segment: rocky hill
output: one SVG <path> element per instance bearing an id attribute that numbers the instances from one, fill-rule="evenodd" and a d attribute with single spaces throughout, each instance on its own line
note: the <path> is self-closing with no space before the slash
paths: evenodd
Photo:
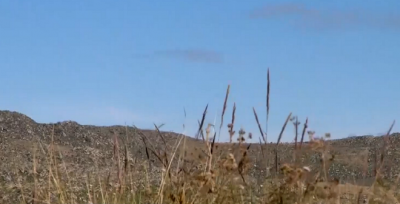
<path id="1" fill-rule="evenodd" d="M 139 166 L 144 165 L 149 171 L 151 182 L 159 182 L 162 166 L 157 157 L 146 148 L 145 143 L 160 153 L 166 143 L 171 148 L 182 135 L 170 132 L 162 132 L 162 137 L 156 130 L 140 130 L 132 127 L 116 126 L 105 127 L 82 125 L 72 121 L 67 121 L 50 124 L 42 124 L 36 122 L 27 116 L 20 113 L 0 110 L 0 182 L 2 186 L 16 185 L 23 179 L 32 179 L 34 167 L 40 183 L 49 177 L 49 159 L 51 154 L 59 162 L 55 165 L 65 166 L 65 172 L 83 182 L 91 172 L 103 172 L 105 176 L 116 164 L 117 159 L 115 155 L 116 148 L 115 138 L 118 138 L 118 149 L 123 156 L 121 165 Z M 324 148 L 332 158 L 327 170 L 329 175 L 339 179 L 344 182 L 353 182 L 364 185 L 371 183 L 375 175 L 374 171 L 381 158 L 381 152 L 384 141 L 383 137 L 362 136 L 329 141 L 324 144 Z M 266 146 L 258 144 L 250 144 L 249 153 L 252 163 L 249 176 L 260 182 L 264 181 L 261 178 L 273 173 L 275 156 L 274 152 L 275 144 L 270 144 Z M 314 146 L 307 144 L 295 154 L 293 144 L 280 144 L 278 148 L 279 165 L 294 162 L 294 156 L 298 155 L 302 165 L 309 166 L 318 170 L 321 166 L 321 153 L 313 150 Z M 395 133 L 390 136 L 390 143 L 389 148 L 385 150 L 383 171 L 386 178 L 394 180 L 400 171 L 399 157 L 400 153 L 400 134 Z M 203 150 L 203 142 L 186 136 L 184 153 L 185 160 L 189 163 L 202 158 Z M 228 144 L 217 144 L 218 151 L 222 152 L 232 147 Z M 142 176 L 134 181 L 142 186 L 145 178 Z M 50 148 L 57 151 L 51 153 Z M 50 146 L 53 140 L 54 145 Z"/>

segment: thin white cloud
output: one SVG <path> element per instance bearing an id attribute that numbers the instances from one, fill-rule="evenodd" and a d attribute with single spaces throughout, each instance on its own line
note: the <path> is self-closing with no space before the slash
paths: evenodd
<path id="1" fill-rule="evenodd" d="M 222 54 L 219 53 L 214 51 L 205 50 L 201 50 L 197 49 L 198 50 L 193 50 L 187 49 L 189 50 L 169 50 L 159 51 L 155 52 L 155 55 L 186 60 L 196 62 L 218 63 L 223 63 L 223 58 Z"/>
<path id="2" fill-rule="evenodd" d="M 143 54 L 135 55 L 136 58 L 169 58 L 176 59 L 193 62 L 200 63 L 222 63 L 224 62 L 224 58 L 222 54 L 218 52 L 209 50 L 197 49 L 174 49 L 170 50 L 162 50 L 156 51 L 151 54 Z"/>
<path id="3" fill-rule="evenodd" d="M 249 17 L 253 19 L 281 19 L 294 26 L 302 28 L 308 28 L 321 30 L 338 29 L 348 29 L 358 27 L 386 28 L 391 29 L 400 30 L 400 15 L 398 14 L 380 12 L 373 10 L 368 10 L 356 9 L 350 10 L 326 9 L 320 9 L 309 7 L 300 3 L 284 3 L 280 4 L 275 4 L 267 5 L 262 8 L 254 10 L 250 13 Z"/>

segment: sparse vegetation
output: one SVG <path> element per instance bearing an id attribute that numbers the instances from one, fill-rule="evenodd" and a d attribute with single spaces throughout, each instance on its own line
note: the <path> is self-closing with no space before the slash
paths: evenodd
<path id="1" fill-rule="evenodd" d="M 183 135 L 164 132 L 155 124 L 155 131 L 141 130 L 135 127 L 103 127 L 81 126 L 72 122 L 67 122 L 48 125 L 36 123 L 15 113 L 3 112 L 4 119 L 0 119 L 1 131 L 0 145 L 1 157 L 0 200 L 4 203 L 62 203 L 109 204 L 130 203 L 134 204 L 157 203 L 177 203 L 181 204 L 208 203 L 222 204 L 227 203 L 364 203 L 399 203 L 398 187 L 399 171 L 398 165 L 393 163 L 400 153 L 392 144 L 399 144 L 400 137 L 391 134 L 392 124 L 385 137 L 359 137 L 344 139 L 350 143 L 339 140 L 330 140 L 330 133 L 318 139 L 315 132 L 308 129 L 308 119 L 301 123 L 298 117 L 290 113 L 284 121 L 278 140 L 272 145 L 267 139 L 268 134 L 263 130 L 258 117 L 257 111 L 253 108 L 254 117 L 259 129 L 259 144 L 246 143 L 246 138 L 252 139 L 257 134 L 247 133 L 243 127 L 235 131 L 235 102 L 228 125 L 229 143 L 218 143 L 227 107 L 230 86 L 228 85 L 218 134 L 212 132 L 213 125 L 206 123 L 207 105 L 200 122 L 196 140 Z M 281 144 L 282 135 L 290 121 L 294 125 L 294 144 Z M 266 102 L 267 122 L 269 115 L 270 79 L 268 70 Z M 305 142 L 304 137 L 308 132 L 309 141 Z M 371 181 L 363 184 L 359 181 Z"/>

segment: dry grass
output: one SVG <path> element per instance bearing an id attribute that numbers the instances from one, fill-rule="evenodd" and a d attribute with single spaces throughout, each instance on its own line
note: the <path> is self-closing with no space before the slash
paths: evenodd
<path id="1" fill-rule="evenodd" d="M 227 203 L 359 203 L 398 203 L 397 187 L 388 185 L 381 176 L 380 172 L 385 160 L 385 152 L 390 144 L 389 134 L 394 124 L 389 128 L 380 156 L 376 161 L 376 176 L 371 186 L 361 186 L 341 183 L 337 178 L 330 178 L 328 172 L 330 165 L 336 160 L 347 160 L 343 156 L 338 158 L 330 152 L 329 133 L 323 138 L 315 138 L 315 132 L 308 131 L 310 141 L 304 144 L 304 137 L 308 127 L 308 117 L 305 122 L 301 134 L 300 144 L 297 143 L 299 122 L 297 116 L 293 117 L 291 112 L 287 117 L 272 151 L 268 149 L 267 138 L 267 132 L 263 131 L 256 111 L 253 107 L 254 116 L 260 132 L 260 143 L 259 156 L 251 156 L 250 148 L 252 144 L 245 143 L 246 139 L 246 133 L 244 129 L 240 129 L 237 135 L 234 129 L 236 104 L 234 104 L 230 122 L 227 126 L 230 137 L 230 142 L 224 144 L 216 142 L 217 133 L 212 134 L 212 129 L 215 124 L 205 124 L 208 104 L 205 108 L 196 137 L 201 138 L 202 142 L 189 140 L 182 134 L 172 145 L 168 144 L 159 126 L 155 125 L 155 129 L 162 143 L 162 148 L 157 148 L 149 138 L 138 129 L 135 129 L 145 147 L 147 161 L 136 160 L 134 156 L 129 155 L 128 137 L 122 140 L 115 135 L 112 146 L 113 156 L 109 162 L 113 164 L 113 169 L 102 169 L 96 166 L 91 173 L 84 175 L 85 181 L 82 181 L 82 176 L 71 173 L 72 164 L 66 163 L 62 155 L 68 151 L 54 144 L 53 140 L 48 146 L 40 143 L 35 145 L 32 157 L 32 178 L 20 178 L 17 184 L 10 186 L 1 185 L 2 196 L 15 195 L 19 203 L 53 203 L 70 204 L 74 203 L 109 204 L 130 203 L 134 204 L 151 203 L 177 203 L 181 204 L 208 203 L 222 204 Z M 295 139 L 293 161 L 285 164 L 279 154 L 280 141 L 289 121 L 293 122 L 295 129 Z M 312 152 L 320 155 L 320 162 L 314 166 L 307 166 L 300 161 L 301 156 Z M 252 176 L 250 170 L 254 163 L 251 158 L 256 158 L 265 162 L 257 162 L 266 171 L 261 180 Z M 228 85 L 223 106 L 218 138 L 222 128 L 230 90 Z M 269 113 L 270 83 L 270 75 L 268 69 L 267 82 L 266 117 L 268 122 Z M 151 183 L 149 172 L 155 168 L 160 169 L 158 183 Z M 356 165 L 362 165 L 359 160 L 352 158 L 358 155 L 349 155 L 348 162 Z M 40 180 L 38 174 L 48 172 L 46 180 Z M 146 181 L 143 185 L 136 185 L 134 181 L 140 178 Z M 273 152 L 274 163 L 272 168 L 269 160 L 271 152 Z M 46 155 L 45 160 L 37 160 L 37 154 Z M 151 157 L 157 158 L 156 162 L 151 162 Z M 85 185 L 83 189 L 78 188 L 81 183 Z M 254 137 L 249 132 L 247 138 Z M 237 142 L 233 142 L 233 137 L 237 137 Z"/>

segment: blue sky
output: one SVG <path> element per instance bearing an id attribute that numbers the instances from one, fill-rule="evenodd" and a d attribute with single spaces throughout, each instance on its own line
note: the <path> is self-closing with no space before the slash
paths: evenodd
<path id="1" fill-rule="evenodd" d="M 308 116 L 310 128 L 321 134 L 329 131 L 334 139 L 352 135 L 375 134 L 385 132 L 393 120 L 400 118 L 400 37 L 400 1 L 391 0 L 381 1 L 356 0 L 352 1 L 199 1 L 176 0 L 166 1 L 48 1 L 27 1 L 5 0 L 0 2 L 0 60 L 1 86 L 0 109 L 22 112 L 39 122 L 52 122 L 71 120 L 84 124 L 104 125 L 133 124 L 143 128 L 151 128 L 153 122 L 158 124 L 165 123 L 164 130 L 183 131 L 182 124 L 186 124 L 185 133 L 193 136 L 205 105 L 209 104 L 207 122 L 219 121 L 227 85 L 232 84 L 221 141 L 227 141 L 226 121 L 230 121 L 233 102 L 237 105 L 235 126 L 253 133 L 257 142 L 259 134 L 251 108 L 256 107 L 261 121 L 265 125 L 265 109 L 266 75 L 268 66 L 271 73 L 271 108 L 268 135 L 269 141 L 275 141 L 282 125 L 290 111 L 303 122 Z M 284 135 L 283 141 L 293 141 L 293 127 L 289 126 Z M 396 124 L 394 131 L 400 130 Z M 184 118 L 184 107 L 187 113 Z"/>

